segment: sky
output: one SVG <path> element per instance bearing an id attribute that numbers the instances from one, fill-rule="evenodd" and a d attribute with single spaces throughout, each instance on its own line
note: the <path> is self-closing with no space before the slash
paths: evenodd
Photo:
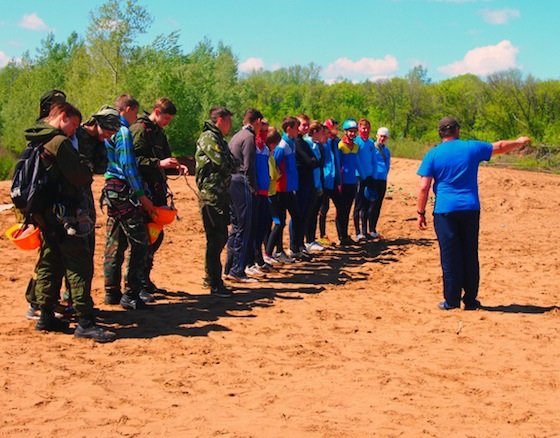
<path id="1" fill-rule="evenodd" d="M 557 23 L 560 12 L 560 2 L 555 0 L 356 0 L 347 3 L 340 0 L 255 0 L 138 0 L 138 4 L 144 6 L 154 21 L 136 43 L 147 46 L 159 35 L 167 35 L 175 30 L 180 32 L 179 43 L 184 53 L 189 53 L 205 38 L 209 38 L 215 48 L 219 42 L 231 47 L 238 60 L 240 72 L 247 73 L 257 69 L 271 70 L 298 65 L 306 66 L 312 63 L 321 67 L 321 78 L 330 84 L 342 78 L 356 82 L 405 76 L 414 66 L 423 65 L 432 81 L 439 81 L 470 72 L 483 78 L 492 73 L 514 68 L 542 80 L 560 80 L 560 63 L 556 56 L 560 39 L 560 27 Z M 84 38 L 90 21 L 90 13 L 103 4 L 105 0 L 21 0 L 0 0 L 2 11 L 0 18 L 0 69 L 12 59 L 18 60 L 26 50 L 33 56 L 50 31 L 58 42 L 63 42 L 74 31 Z"/>

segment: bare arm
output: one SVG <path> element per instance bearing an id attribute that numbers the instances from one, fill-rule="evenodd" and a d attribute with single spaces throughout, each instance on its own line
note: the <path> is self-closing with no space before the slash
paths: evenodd
<path id="1" fill-rule="evenodd" d="M 418 214 L 417 223 L 420 230 L 426 230 L 426 219 L 425 215 L 426 211 L 426 206 L 433 179 L 432 177 L 421 177 L 419 184 L 419 188 L 417 198 L 417 212 Z"/>
<path id="2" fill-rule="evenodd" d="M 502 140 L 492 143 L 493 149 L 492 153 L 493 155 L 497 154 L 501 154 L 509 152 L 526 144 L 531 142 L 530 137 L 522 136 L 515 140 Z"/>

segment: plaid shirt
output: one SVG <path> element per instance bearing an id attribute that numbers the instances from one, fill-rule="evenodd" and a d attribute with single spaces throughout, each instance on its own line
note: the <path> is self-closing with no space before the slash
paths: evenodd
<path id="1" fill-rule="evenodd" d="M 139 174 L 137 161 L 134 153 L 133 140 L 129 127 L 129 123 L 121 116 L 121 121 L 122 125 L 120 129 L 111 139 L 106 141 L 108 161 L 107 171 L 104 173 L 105 179 L 116 178 L 127 182 L 129 186 L 136 196 L 140 197 L 145 195 L 141 178 Z"/>

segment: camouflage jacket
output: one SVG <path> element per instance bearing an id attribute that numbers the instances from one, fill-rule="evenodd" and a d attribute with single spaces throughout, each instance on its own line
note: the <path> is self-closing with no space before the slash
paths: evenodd
<path id="1" fill-rule="evenodd" d="M 199 198 L 201 203 L 214 207 L 221 213 L 227 212 L 229 207 L 229 185 L 231 180 L 231 176 L 236 170 L 239 165 L 231 153 L 225 140 L 221 132 L 212 121 L 208 121 L 204 123 L 202 132 L 197 141 L 195 156 L 196 170 L 196 180 L 199 191 Z"/>

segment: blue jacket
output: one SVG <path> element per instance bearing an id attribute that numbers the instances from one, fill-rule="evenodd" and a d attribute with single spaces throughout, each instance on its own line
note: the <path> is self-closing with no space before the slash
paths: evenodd
<path id="1" fill-rule="evenodd" d="M 359 145 L 358 156 L 358 160 L 357 175 L 360 179 L 364 180 L 368 177 L 374 177 L 376 165 L 376 155 L 374 142 L 370 139 L 364 140 L 360 137 L 356 137 L 355 143 Z"/>
<path id="2" fill-rule="evenodd" d="M 277 183 L 277 192 L 292 192 L 298 190 L 298 175 L 295 152 L 295 142 L 293 139 L 289 139 L 287 135 L 283 134 L 282 139 L 273 152 L 274 157 L 281 175 Z"/>

